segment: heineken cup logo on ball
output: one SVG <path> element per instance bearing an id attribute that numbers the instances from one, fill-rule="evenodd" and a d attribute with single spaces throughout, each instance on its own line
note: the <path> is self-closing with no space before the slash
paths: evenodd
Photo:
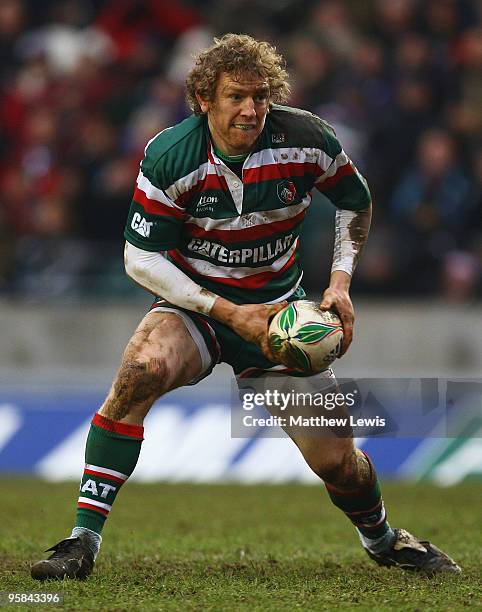
<path id="1" fill-rule="evenodd" d="M 333 311 L 321 311 L 314 301 L 300 300 L 291 303 L 275 315 L 269 326 L 269 346 L 278 360 L 289 368 L 313 374 L 323 371 L 336 359 L 339 354 L 343 337 L 343 327 L 339 318 Z"/>

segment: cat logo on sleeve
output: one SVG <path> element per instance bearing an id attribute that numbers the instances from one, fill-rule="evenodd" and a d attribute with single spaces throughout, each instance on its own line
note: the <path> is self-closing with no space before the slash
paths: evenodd
<path id="1" fill-rule="evenodd" d="M 131 228 L 135 230 L 137 233 L 146 238 L 150 237 L 150 233 L 153 222 L 149 222 L 137 212 L 135 212 L 132 218 L 131 224 Z"/>

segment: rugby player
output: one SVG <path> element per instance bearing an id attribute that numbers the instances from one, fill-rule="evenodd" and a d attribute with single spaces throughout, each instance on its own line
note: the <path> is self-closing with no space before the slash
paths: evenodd
<path id="1" fill-rule="evenodd" d="M 238 378 L 276 371 L 289 375 L 292 371 L 277 362 L 267 345 L 268 320 L 290 301 L 304 297 L 298 253 L 300 229 L 315 188 L 325 195 L 337 207 L 332 272 L 319 306 L 338 311 L 344 327 L 343 355 L 352 341 L 354 314 L 349 292 L 351 278 L 369 231 L 371 212 L 370 194 L 365 181 L 341 147 L 331 126 L 310 112 L 280 105 L 288 98 L 289 88 L 283 59 L 270 44 L 243 35 L 226 34 L 199 55 L 187 79 L 187 99 L 194 113 L 189 118 L 155 136 L 146 146 L 125 231 L 125 265 L 128 276 L 157 297 L 127 345 L 118 374 L 103 405 L 94 416 L 86 444 L 84 473 L 81 482 L 76 524 L 70 536 L 49 549 L 54 554 L 31 567 L 32 578 L 86 578 L 91 572 L 100 546 L 102 529 L 120 488 L 135 468 L 144 434 L 143 421 L 155 401 L 170 390 L 204 379 L 219 361 L 229 362 Z M 365 551 L 379 564 L 428 572 L 461 571 L 454 561 L 428 542 L 423 542 L 402 529 L 392 529 L 388 523 L 375 469 L 367 455 L 354 447 L 352 437 L 305 438 L 290 432 L 310 468 L 323 480 L 332 501 L 354 523 Z M 330 369 L 319 376 L 329 380 L 333 375 Z"/>

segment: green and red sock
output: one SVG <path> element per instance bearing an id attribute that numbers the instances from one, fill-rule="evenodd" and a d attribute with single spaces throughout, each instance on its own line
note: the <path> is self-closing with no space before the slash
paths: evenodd
<path id="1" fill-rule="evenodd" d="M 120 488 L 134 470 L 138 459 L 143 438 L 144 428 L 138 425 L 125 424 L 106 418 L 99 414 L 95 414 L 86 443 L 85 460 L 85 468 L 80 487 L 80 493 L 77 510 L 76 527 L 85 528 L 100 534 Z"/>
<path id="2" fill-rule="evenodd" d="M 366 483 L 354 490 L 341 490 L 325 482 L 326 489 L 333 503 L 342 510 L 358 530 L 363 545 L 370 548 L 383 548 L 390 544 L 394 534 L 387 520 L 379 482 L 373 464 L 367 455 L 363 452 L 370 467 L 370 477 Z"/>

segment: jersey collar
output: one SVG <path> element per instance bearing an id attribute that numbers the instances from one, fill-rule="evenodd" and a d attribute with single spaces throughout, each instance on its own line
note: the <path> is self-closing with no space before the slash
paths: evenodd
<path id="1" fill-rule="evenodd" d="M 208 145 L 207 152 L 208 158 L 211 163 L 215 165 L 225 165 L 221 158 L 216 154 L 214 146 L 208 126 L 207 116 L 203 114 L 205 133 Z M 244 161 L 245 162 L 249 159 L 252 154 L 267 148 L 269 141 L 269 134 L 268 127 L 269 113 L 268 115 L 263 130 L 258 138 L 252 151 L 248 155 Z"/>

